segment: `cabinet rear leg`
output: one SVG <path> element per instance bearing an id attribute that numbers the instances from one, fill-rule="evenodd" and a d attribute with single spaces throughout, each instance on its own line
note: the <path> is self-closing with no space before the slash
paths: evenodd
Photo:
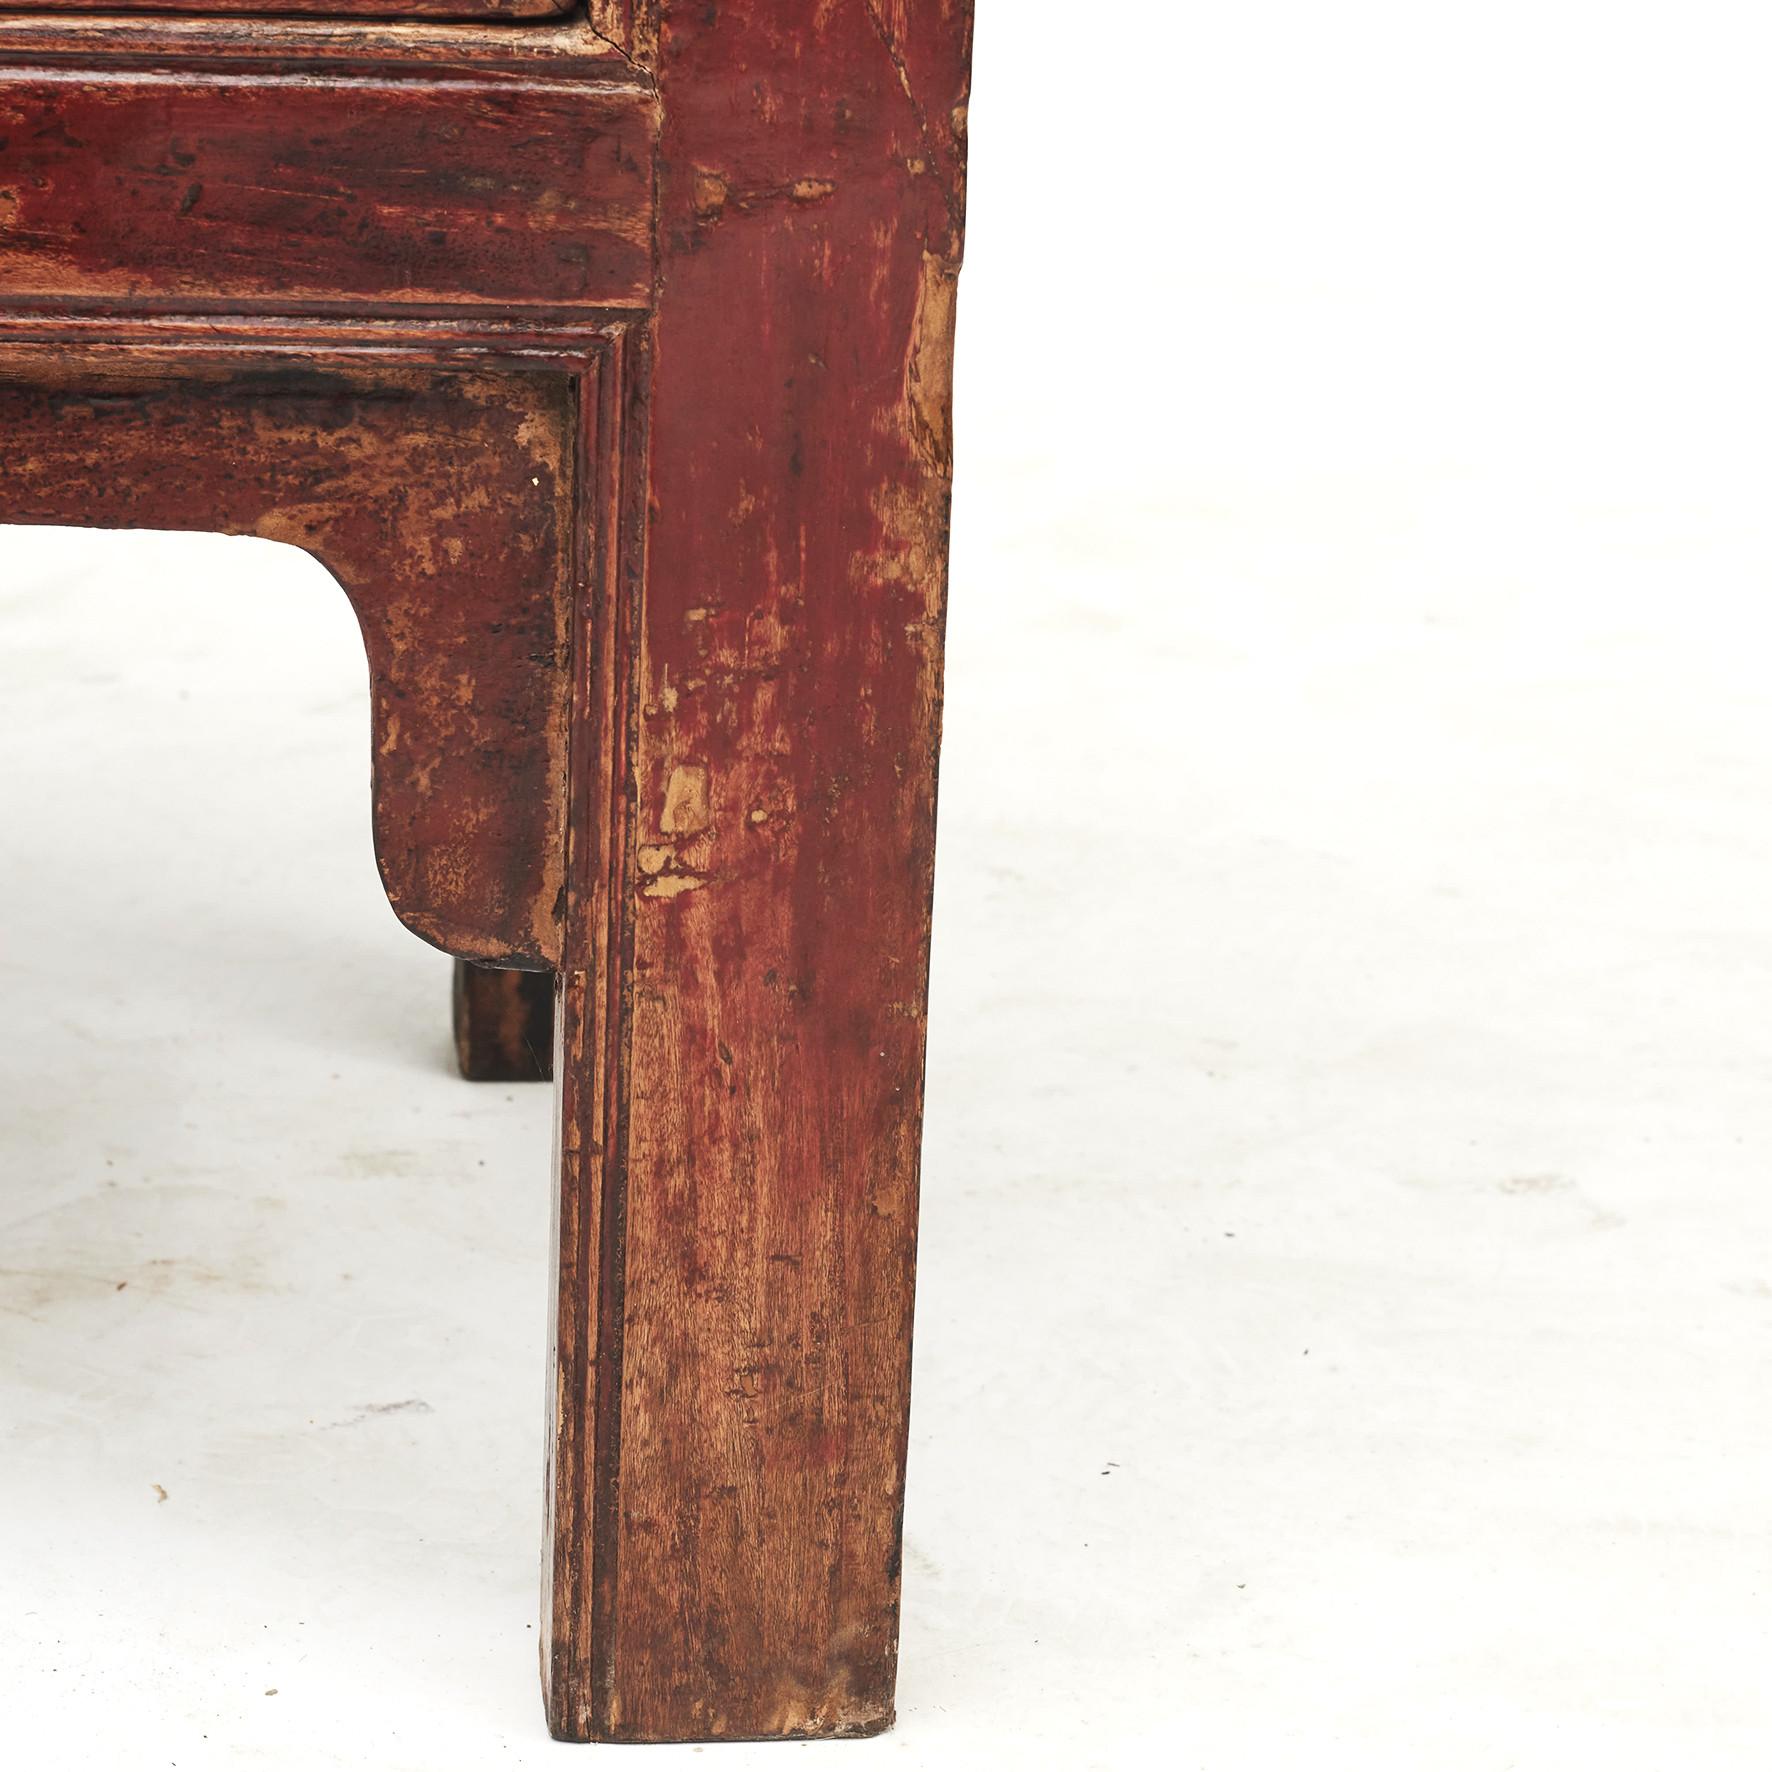
<path id="1" fill-rule="evenodd" d="M 553 1075 L 554 973 L 505 970 L 457 960 L 455 964 L 453 994 L 454 1034 L 461 1074 L 469 1080 L 487 1082 L 528 1082 L 549 1080 Z"/>

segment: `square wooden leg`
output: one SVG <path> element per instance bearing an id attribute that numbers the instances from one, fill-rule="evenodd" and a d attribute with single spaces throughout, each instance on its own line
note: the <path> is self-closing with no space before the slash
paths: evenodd
<path id="1" fill-rule="evenodd" d="M 553 1074 L 555 975 L 551 972 L 518 971 L 459 960 L 455 961 L 452 1004 L 455 1045 L 461 1074 L 470 1081 L 512 1083 L 550 1080 Z"/>
<path id="2" fill-rule="evenodd" d="M 895 7 L 666 3 L 659 49 L 661 307 L 604 379 L 586 453 L 617 464 L 586 527 L 596 538 L 572 748 L 568 926 L 561 1001 L 559 1247 L 545 1680 L 552 1728 L 566 1739 L 654 1741 L 863 1735 L 890 1725 L 894 1706 L 950 465 L 949 407 L 968 30 L 955 0 L 901 0 Z"/>

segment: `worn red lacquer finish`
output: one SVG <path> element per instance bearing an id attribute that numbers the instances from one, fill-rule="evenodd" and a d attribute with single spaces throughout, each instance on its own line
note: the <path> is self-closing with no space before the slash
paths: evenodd
<path id="1" fill-rule="evenodd" d="M 197 308 L 269 304 L 280 312 L 325 311 L 369 301 L 380 307 L 641 307 L 651 287 L 652 107 L 625 94 L 588 94 L 570 86 L 456 80 L 426 84 L 258 73 L 97 78 L 58 69 L 0 78 L 0 122 L 9 218 L 4 281 L 12 299 Z"/>
<path id="2" fill-rule="evenodd" d="M 660 1739 L 680 1729 L 682 1693 L 695 1693 L 699 1728 L 728 1735 L 874 1731 L 890 1719 L 895 1659 L 949 466 L 949 386 L 967 42 L 960 6 L 855 4 L 826 6 L 815 37 L 799 7 L 666 5 L 658 71 L 667 96 L 660 220 L 663 284 L 650 398 L 654 446 L 638 718 L 632 1042 L 620 1383 L 603 1416 L 613 1434 L 602 1642 L 592 1641 L 594 1720 L 613 1735 Z"/>
<path id="3" fill-rule="evenodd" d="M 0 519 L 238 530 L 306 545 L 330 565 L 361 615 L 376 689 L 377 839 L 391 897 L 409 924 L 458 955 L 555 971 L 560 1144 L 543 1666 L 551 1726 L 567 1739 L 671 1740 L 869 1734 L 890 1722 L 895 1672 L 949 484 L 951 351 L 962 226 L 969 6 L 961 0 L 595 0 L 580 20 L 531 26 L 272 21 L 0 19 L 0 232 Z M 470 1075 L 513 1075 L 533 1064 L 548 1005 L 536 986 L 486 971 L 458 980 L 457 1039 Z"/>
<path id="4" fill-rule="evenodd" d="M 246 369 L 135 363 L 66 348 L 8 358 L 0 385 L 0 511 L 10 521 L 111 524 L 256 535 L 304 547 L 337 576 L 358 614 L 372 671 L 376 843 L 391 903 L 410 928 L 449 951 L 544 965 L 557 956 L 563 833 L 557 807 L 565 770 L 563 542 L 571 525 L 571 399 L 565 379 L 348 371 L 292 364 Z"/>

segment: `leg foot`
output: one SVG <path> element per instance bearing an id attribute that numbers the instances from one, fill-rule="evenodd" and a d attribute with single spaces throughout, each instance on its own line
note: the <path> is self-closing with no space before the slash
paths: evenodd
<path id="1" fill-rule="evenodd" d="M 457 960 L 455 964 L 453 996 L 454 1035 L 461 1072 L 468 1080 L 488 1082 L 529 1082 L 550 1080 L 553 1068 L 554 976 L 551 972 L 526 972 L 491 968 Z"/>

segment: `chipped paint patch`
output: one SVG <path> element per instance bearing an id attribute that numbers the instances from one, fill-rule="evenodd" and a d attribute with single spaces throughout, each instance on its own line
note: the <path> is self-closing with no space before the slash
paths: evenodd
<path id="1" fill-rule="evenodd" d="M 906 394 L 912 417 L 911 436 L 927 466 L 945 478 L 952 470 L 952 371 L 958 279 L 957 268 L 937 255 L 925 252 L 906 369 Z"/>
<path id="2" fill-rule="evenodd" d="M 672 899 L 700 889 L 709 882 L 694 874 L 679 873 L 663 875 L 648 882 L 642 890 L 643 896 L 655 899 Z"/>
<path id="3" fill-rule="evenodd" d="M 694 181 L 694 204 L 697 217 L 705 221 L 717 220 L 724 211 L 729 189 L 727 181 L 719 172 L 709 169 L 697 169 Z"/>
<path id="4" fill-rule="evenodd" d="M 679 765 L 671 771 L 659 828 L 667 834 L 678 835 L 694 834 L 707 828 L 711 820 L 709 800 L 709 774 L 705 766 Z"/>

